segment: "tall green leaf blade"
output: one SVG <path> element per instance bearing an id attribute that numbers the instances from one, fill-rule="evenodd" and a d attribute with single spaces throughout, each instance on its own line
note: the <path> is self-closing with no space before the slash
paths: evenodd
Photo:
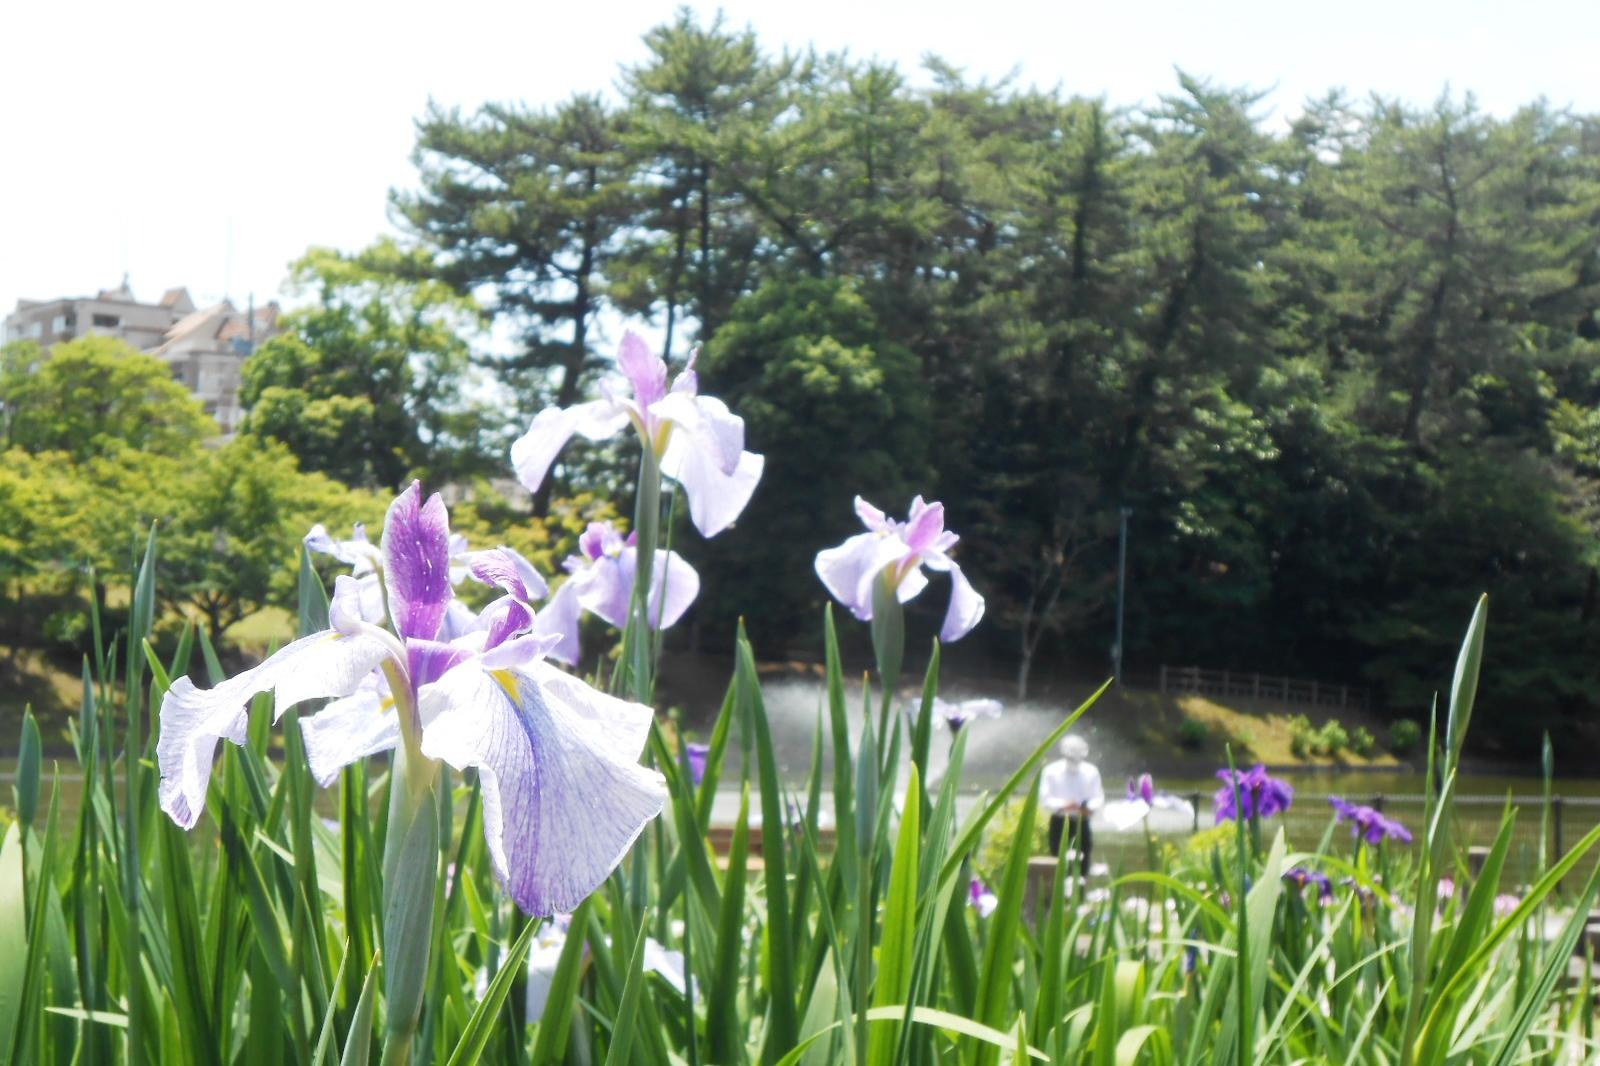
<path id="1" fill-rule="evenodd" d="M 914 763 L 910 770 L 897 842 L 894 850 L 887 897 L 884 902 L 883 934 L 879 949 L 878 970 L 873 988 L 872 1005 L 878 1007 L 907 1004 L 911 985 L 919 867 L 921 784 L 917 768 Z M 869 1035 L 868 1066 L 887 1066 L 892 1060 L 899 1033 L 895 1026 L 875 1026 Z"/>

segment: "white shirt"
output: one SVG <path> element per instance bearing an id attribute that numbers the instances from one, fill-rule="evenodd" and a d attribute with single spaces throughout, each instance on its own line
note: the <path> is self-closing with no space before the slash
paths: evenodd
<path id="1" fill-rule="evenodd" d="M 1071 805 L 1077 805 L 1091 812 L 1098 811 L 1105 802 L 1100 773 L 1095 765 L 1087 761 L 1072 763 L 1065 759 L 1060 759 L 1048 764 L 1042 773 L 1040 804 L 1048 811 L 1055 812 Z"/>

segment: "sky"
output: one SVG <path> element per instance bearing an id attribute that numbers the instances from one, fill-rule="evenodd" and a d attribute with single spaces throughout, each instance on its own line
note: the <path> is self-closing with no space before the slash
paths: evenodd
<path id="1" fill-rule="evenodd" d="M 614 92 L 619 66 L 644 60 L 644 31 L 672 17 L 676 4 L 621 0 L 602 3 L 279 0 L 272 4 L 12 0 L 0 17 L 0 312 L 19 299 L 91 294 L 128 276 L 136 296 L 153 299 L 169 286 L 186 285 L 198 302 L 278 296 L 289 262 L 313 244 L 353 250 L 392 230 L 386 207 L 386 190 L 412 184 L 413 121 L 430 99 L 469 110 L 489 100 L 550 104 L 577 92 Z M 1282 0 L 1151 0 L 1147 2 L 982 0 L 811 0 L 798 4 L 728 0 L 719 6 L 730 26 L 752 27 L 769 50 L 808 46 L 895 62 L 918 83 L 922 57 L 935 53 L 977 78 L 1047 86 L 1132 106 L 1174 89 L 1176 67 L 1227 85 L 1266 89 L 1269 122 L 1281 127 L 1306 99 L 1336 87 L 1427 104 L 1445 88 L 1473 92 L 1484 109 L 1504 115 L 1539 97 L 1580 111 L 1600 112 L 1593 56 L 1600 35 L 1600 4 L 1590 0 L 1527 0 L 1519 5 L 1478 0 L 1366 0 L 1313 4 Z M 689 5 L 709 19 L 720 9 L 713 3 Z"/>

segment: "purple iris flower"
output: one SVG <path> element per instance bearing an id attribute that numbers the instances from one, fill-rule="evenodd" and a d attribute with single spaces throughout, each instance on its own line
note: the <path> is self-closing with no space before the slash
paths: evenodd
<path id="1" fill-rule="evenodd" d="M 1132 800 L 1141 800 L 1147 804 L 1153 804 L 1156 794 L 1153 778 L 1149 773 L 1142 773 L 1135 779 L 1129 779 L 1127 786 L 1127 799 Z"/>
<path id="2" fill-rule="evenodd" d="M 1268 775 L 1264 766 L 1259 764 L 1247 771 L 1218 770 L 1216 776 L 1224 783 L 1214 797 L 1216 823 L 1231 820 L 1270 817 L 1288 810 L 1291 806 L 1294 790 L 1287 782 Z M 1237 779 L 1239 807 L 1235 806 L 1234 784 Z"/>
<path id="3" fill-rule="evenodd" d="M 631 331 L 624 335 L 616 361 L 621 376 L 601 383 L 602 398 L 563 408 L 547 408 L 536 416 L 527 433 L 513 443 L 510 456 L 517 478 L 530 491 L 537 491 L 562 448 L 575 433 L 593 441 L 608 439 L 631 423 L 642 443 L 659 459 L 661 472 L 684 487 L 693 523 L 703 536 L 712 537 L 732 523 L 746 506 L 763 471 L 764 457 L 744 450 L 744 423 L 720 400 L 699 395 L 693 357 L 668 388 L 668 365 Z"/>
<path id="4" fill-rule="evenodd" d="M 969 887 L 969 905 L 977 911 L 980 918 L 987 918 L 994 912 L 998 905 L 998 896 L 980 879 L 975 877 L 971 881 Z"/>
<path id="5" fill-rule="evenodd" d="M 1333 888 L 1330 878 L 1324 873 L 1308 870 L 1304 867 L 1296 866 L 1285 872 L 1282 878 L 1303 890 L 1309 884 L 1317 886 L 1319 900 L 1328 902 L 1333 896 Z"/>
<path id="6" fill-rule="evenodd" d="M 558 590 L 535 625 L 535 630 L 559 638 L 548 654 L 559 661 L 575 665 L 580 658 L 579 615 L 585 610 L 621 630 L 626 626 L 635 589 L 638 551 L 634 534 L 624 539 L 610 523 L 591 523 L 579 538 L 580 554 L 569 557 L 563 565 L 571 576 Z M 676 553 L 657 549 L 653 568 L 649 622 L 653 629 L 664 629 L 676 623 L 698 595 L 700 580 L 696 571 Z"/>
<path id="7" fill-rule="evenodd" d="M 952 734 L 958 733 L 968 723 L 978 718 L 989 718 L 994 719 L 1000 717 L 1003 709 L 1002 705 L 998 700 L 987 698 L 971 699 L 958 702 L 947 701 L 935 696 L 932 709 L 947 725 Z"/>
<path id="8" fill-rule="evenodd" d="M 695 742 L 686 742 L 684 746 L 685 758 L 693 784 L 698 787 L 703 783 L 705 775 L 709 750 L 709 745 Z"/>
<path id="9" fill-rule="evenodd" d="M 951 597 L 940 635 L 946 643 L 960 639 L 976 626 L 984 614 L 985 599 L 970 586 L 962 571 L 948 553 L 960 538 L 944 529 L 944 506 L 940 503 L 926 503 L 920 495 L 913 500 L 908 518 L 903 524 L 887 518 L 884 513 L 859 497 L 855 498 L 855 510 L 868 530 L 816 555 L 815 569 L 829 592 L 861 621 L 871 621 L 874 584 L 881 579 L 902 604 L 919 594 L 928 583 L 922 572 L 923 566 L 950 574 L 952 585 Z"/>
<path id="10" fill-rule="evenodd" d="M 340 575 L 330 605 L 330 628 L 291 642 L 259 665 L 208 690 L 199 690 L 187 676 L 175 680 L 161 703 L 158 756 L 161 807 L 180 827 L 192 828 L 201 813 L 219 738 L 245 743 L 248 704 L 257 693 L 274 692 L 276 716 L 306 699 L 334 699 L 302 724 L 309 760 L 318 779 L 328 784 L 342 767 L 372 753 L 392 749 L 405 737 L 421 756 L 478 772 L 482 788 L 484 834 L 493 869 L 519 906 L 532 915 L 570 911 L 606 878 L 665 800 L 663 778 L 636 762 L 652 724 L 651 708 L 605 695 L 542 660 L 556 638 L 536 633 L 526 571 L 513 554 L 500 549 L 470 554 L 473 576 L 503 591 L 461 636 L 441 639 L 453 598 L 448 517 L 437 494 L 424 502 L 415 482 L 388 508 L 379 557 L 370 561 L 380 575 L 392 632 L 363 617 L 356 577 Z"/>
<path id="11" fill-rule="evenodd" d="M 1395 839 L 1408 844 L 1414 839 L 1411 833 L 1401 822 L 1389 818 L 1371 806 L 1351 804 L 1339 797 L 1329 796 L 1329 802 L 1337 813 L 1338 821 L 1351 823 L 1354 835 L 1370 844 L 1377 844 L 1386 839 Z"/>

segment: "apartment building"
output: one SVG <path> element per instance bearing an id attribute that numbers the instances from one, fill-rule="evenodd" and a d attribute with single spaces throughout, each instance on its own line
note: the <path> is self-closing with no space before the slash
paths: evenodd
<path id="1" fill-rule="evenodd" d="M 79 337 L 98 334 L 117 338 L 170 364 L 174 378 L 191 390 L 227 436 L 233 434 L 243 417 L 239 404 L 240 373 L 243 362 L 259 344 L 279 332 L 279 306 L 274 302 L 241 310 L 227 300 L 198 309 L 185 288 L 168 289 L 157 303 L 138 302 L 125 279 L 119 287 L 98 292 L 95 296 L 40 300 L 19 300 L 16 309 L 4 319 L 4 341 L 33 340 L 45 348 Z"/>

